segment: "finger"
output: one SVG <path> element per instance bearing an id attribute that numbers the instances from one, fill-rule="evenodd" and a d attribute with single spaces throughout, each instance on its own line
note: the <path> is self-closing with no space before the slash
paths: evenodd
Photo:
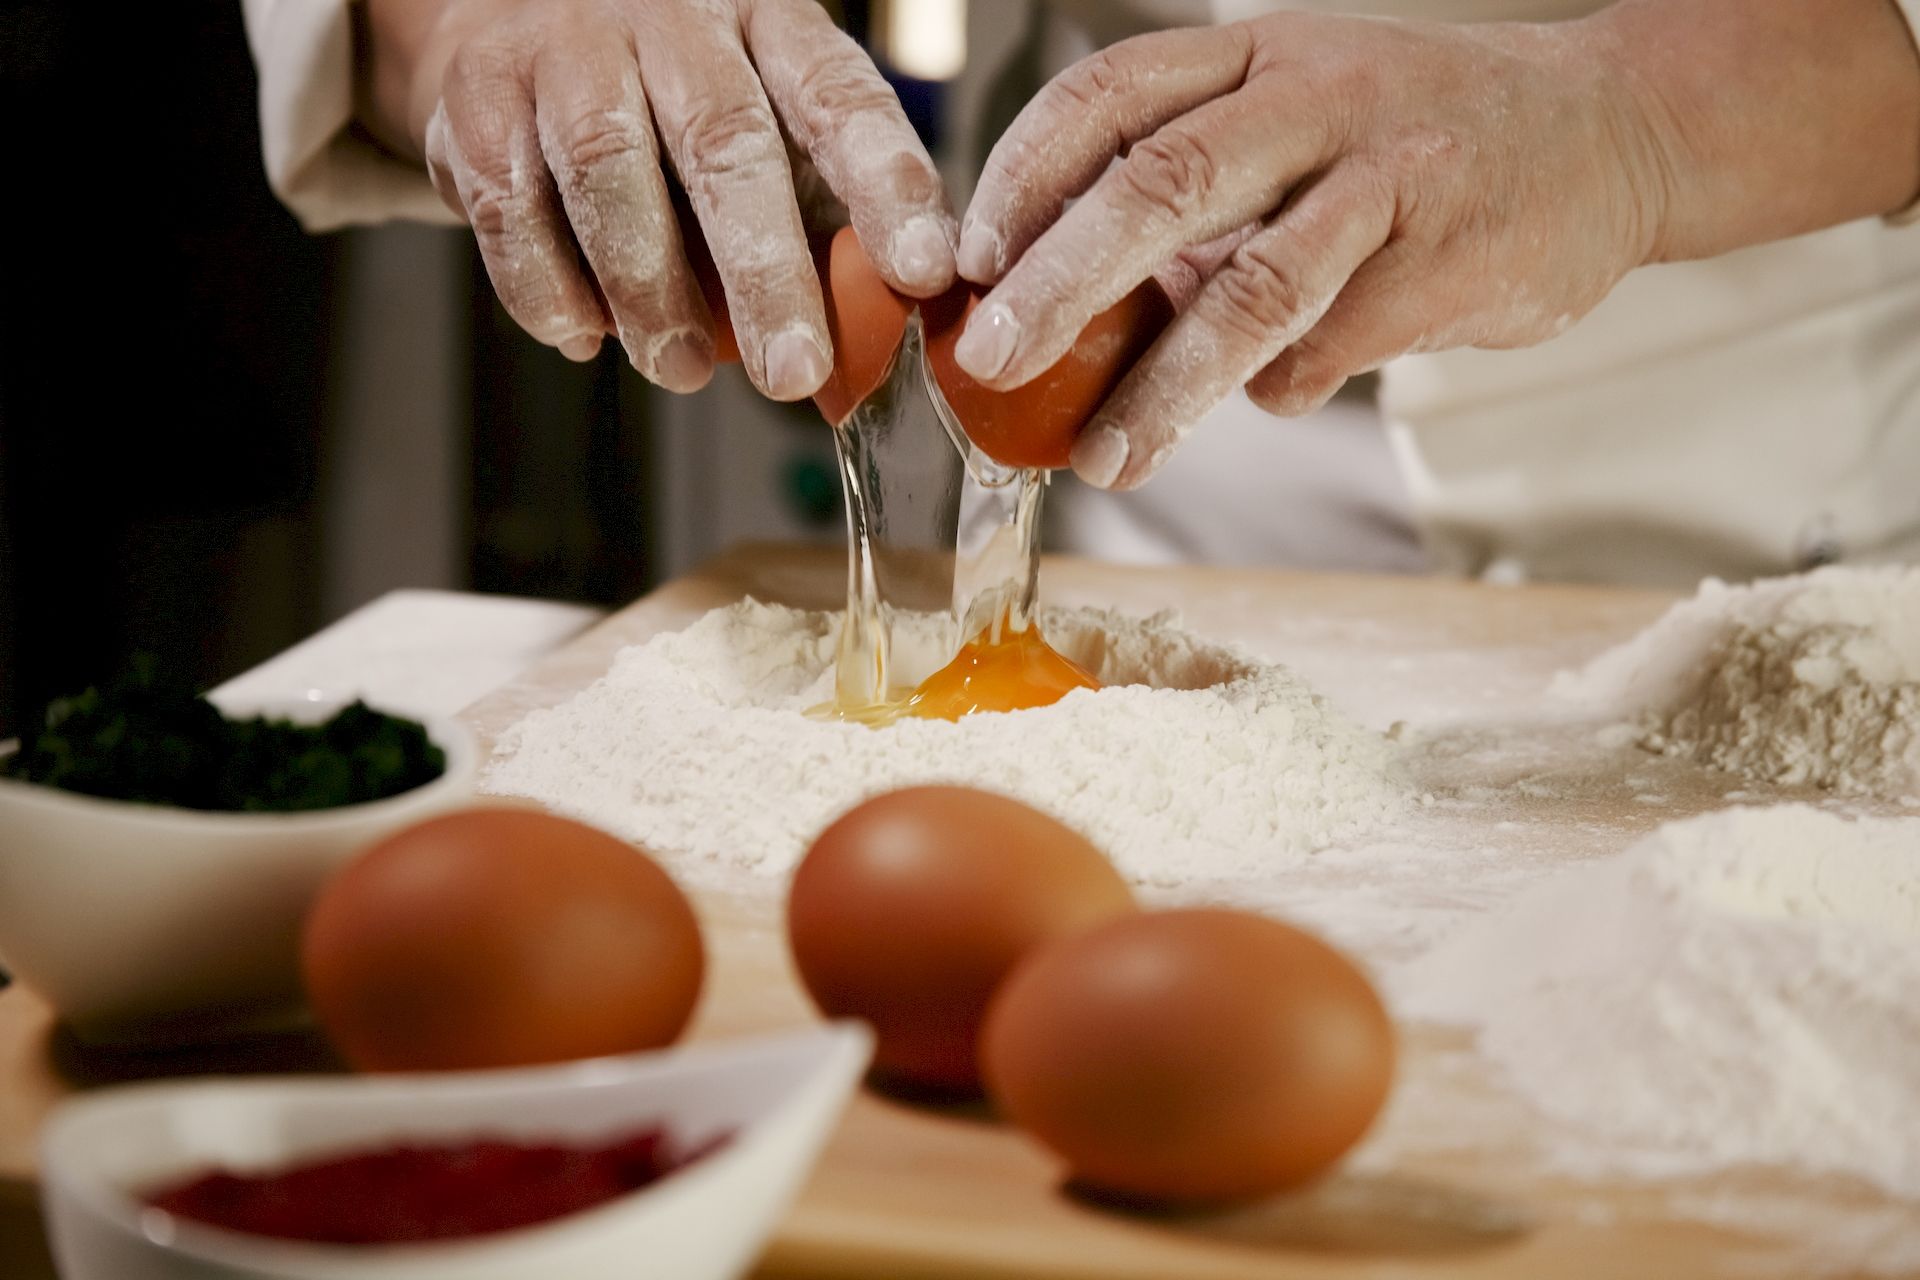
<path id="1" fill-rule="evenodd" d="M 777 400 L 798 400 L 817 392 L 831 370 L 831 352 L 819 283 L 805 237 L 783 141 L 770 105 L 730 17 L 722 18 L 709 6 L 674 4 L 640 8 L 633 19 L 641 76 L 662 139 L 701 226 L 723 284 L 746 371 L 761 392 Z"/>
<path id="2" fill-rule="evenodd" d="M 1242 28 L 1226 27 L 1171 30 L 1126 40 L 1083 60 L 1054 78 L 1028 103 L 991 150 L 963 222 L 958 260 L 961 274 L 978 283 L 992 284 L 1060 214 L 1068 200 L 1085 192 L 1127 147 L 1195 107 L 1237 89 L 1244 81 L 1253 48 Z"/>
<path id="3" fill-rule="evenodd" d="M 541 155 L 534 106 L 517 52 L 508 44 L 473 41 L 462 47 L 449 68 L 442 106 L 446 121 L 440 132 L 445 170 L 471 227 L 495 290 L 506 312 L 534 338 L 577 360 L 590 359 L 598 350 L 609 321 L 583 271 L 552 178 Z"/>
<path id="4" fill-rule="evenodd" d="M 576 239 L 596 280 L 620 341 L 636 371 L 670 391 L 691 392 L 711 380 L 715 345 L 712 324 L 685 257 L 633 51 L 621 32 L 611 38 L 604 27 L 570 26 L 554 33 L 535 58 L 533 78 L 540 142 Z"/>
<path id="5" fill-rule="evenodd" d="M 1075 471 L 1088 482 L 1103 487 L 1137 487 L 1164 463 L 1197 420 L 1319 322 L 1357 269 L 1378 251 L 1392 232 L 1395 209 L 1392 187 L 1364 170 L 1336 170 L 1309 187 L 1265 229 L 1242 244 L 1127 376 L 1076 441 L 1071 455 Z"/>
<path id="6" fill-rule="evenodd" d="M 467 213 L 451 173 L 445 108 L 443 103 L 437 103 L 425 127 L 423 146 L 423 153 L 429 177 L 437 193 L 447 207 L 464 219 Z"/>
<path id="7" fill-rule="evenodd" d="M 1369 261 L 1354 277 L 1319 323 L 1250 379 L 1246 387 L 1250 400 L 1269 412 L 1286 418 L 1303 415 L 1324 406 L 1349 378 L 1378 369 L 1392 359 L 1423 348 L 1432 327 L 1424 311 L 1412 303 L 1417 291 L 1410 287 L 1410 274 L 1397 254 L 1385 250 Z"/>
<path id="8" fill-rule="evenodd" d="M 1197 107 L 1136 146 L 1024 252 L 971 318 L 954 354 L 963 369 L 986 385 L 1002 390 L 1021 385 L 1058 361 L 1093 316 L 1112 305 L 1185 246 L 1207 241 L 1273 212 L 1296 182 L 1324 164 L 1332 126 L 1317 112 L 1300 113 L 1309 123 L 1300 129 L 1276 128 L 1271 105 L 1256 106 L 1244 92 Z"/>
<path id="9" fill-rule="evenodd" d="M 1154 271 L 1154 277 L 1177 312 L 1186 310 L 1210 278 L 1229 261 L 1233 253 L 1264 228 L 1264 220 L 1249 223 L 1215 239 L 1183 249 Z"/>
<path id="10" fill-rule="evenodd" d="M 790 133 L 834 192 L 845 202 L 861 244 L 887 283 L 911 296 L 928 297 L 942 292 L 954 283 L 956 226 L 938 170 L 901 108 L 898 98 L 857 43 L 836 27 L 816 0 L 761 0 L 750 7 L 747 26 L 748 46 L 769 98 Z"/>

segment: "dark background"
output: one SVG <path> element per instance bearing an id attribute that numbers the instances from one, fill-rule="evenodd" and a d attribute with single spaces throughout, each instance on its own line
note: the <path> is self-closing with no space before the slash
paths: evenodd
<path id="1" fill-rule="evenodd" d="M 258 157 L 252 75 L 236 5 L 200 3 L 114 8 L 5 0 L 0 26 L 0 107 L 9 123 L 10 197 L 0 204 L 0 242 L 8 246 L 4 319 L 0 319 L 0 585 L 7 594 L 0 645 L 3 703 L 12 710 L 107 671 L 138 644 L 205 678 L 273 650 L 310 625 L 310 510 L 328 344 L 325 310 L 335 256 L 328 242 L 306 238 L 267 192 Z"/>
<path id="2" fill-rule="evenodd" d="M 341 236 L 307 236 L 268 191 L 259 152 L 254 75 L 237 2 L 200 0 L 103 8 L 44 0 L 0 0 L 0 109 L 8 122 L 9 198 L 0 202 L 0 244 L 7 246 L 0 339 L 0 737 L 13 732 L 51 696 L 84 688 L 144 649 L 203 688 L 256 663 L 322 625 L 319 477 L 329 448 L 329 404 L 338 384 Z M 572 366 L 524 337 L 497 306 L 474 254 L 458 310 L 470 318 L 472 424 L 458 471 L 465 524 L 454 586 L 616 605 L 644 591 L 659 575 L 647 474 L 652 396 L 612 350 L 591 366 Z M 928 87 L 902 85 L 910 111 L 930 125 L 936 107 Z M 864 38 L 866 5 L 842 6 L 850 29 Z"/>

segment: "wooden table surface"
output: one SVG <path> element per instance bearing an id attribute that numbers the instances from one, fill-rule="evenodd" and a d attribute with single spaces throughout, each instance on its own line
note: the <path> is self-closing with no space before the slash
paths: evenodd
<path id="1" fill-rule="evenodd" d="M 1484 1079 L 1452 1079 L 1432 1066 L 1468 1053 L 1461 1036 L 1413 1027 L 1404 1034 L 1406 1095 L 1389 1116 L 1381 1150 L 1308 1192 L 1233 1213 L 1162 1217 L 1121 1215 L 1063 1193 L 1056 1164 L 1017 1133 L 975 1111 L 931 1109 L 867 1092 L 858 1098 L 761 1264 L 763 1280 L 1270 1280 L 1332 1276 L 1403 1280 L 1638 1277 L 1696 1280 L 1858 1274 L 1853 1261 L 1903 1228 L 1905 1209 L 1794 1181 L 1772 1190 L 1790 1210 L 1773 1230 L 1719 1228 L 1675 1208 L 1673 1188 L 1555 1178 L 1526 1155 L 1526 1112 Z M 1042 579 L 1046 599 L 1147 612 L 1178 607 L 1190 628 L 1290 662 L 1336 703 L 1378 728 L 1395 719 L 1494 727 L 1524 714 L 1553 670 L 1578 662 L 1646 625 L 1672 598 L 1660 593 L 1555 587 L 1500 588 L 1438 580 L 1191 569 L 1144 570 L 1053 560 Z M 35 1135 L 48 1109 L 72 1091 L 110 1081 L 198 1071 L 311 1067 L 319 1051 L 297 1037 L 196 1058 L 102 1059 L 66 1044 L 33 994 L 16 988 L 0 994 L 0 1278 L 33 1280 L 46 1273 L 34 1224 Z M 465 713 L 487 743 L 528 710 L 560 701 L 600 677 L 617 650 L 747 595 L 807 608 L 838 605 L 845 562 L 832 551 L 746 547 L 618 612 Z M 718 1036 L 791 1025 L 812 1016 L 795 983 L 779 933 L 778 886 L 699 897 L 715 964 L 695 1035 Z M 1584 793 L 1538 797 L 1532 820 L 1584 833 L 1600 857 L 1662 821 L 1724 801 L 1703 785 L 1657 809 Z M 1439 1111 L 1486 1127 L 1483 1136 L 1451 1150 L 1393 1139 Z M 1684 1189 L 1697 1200 L 1720 1190 L 1711 1180 Z"/>

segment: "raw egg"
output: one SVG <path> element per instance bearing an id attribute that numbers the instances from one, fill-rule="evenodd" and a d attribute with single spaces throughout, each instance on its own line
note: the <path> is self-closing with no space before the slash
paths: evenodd
<path id="1" fill-rule="evenodd" d="M 815 241 L 812 252 L 821 283 L 828 333 L 833 349 L 833 366 L 828 378 L 813 398 L 828 423 L 837 426 L 884 381 L 901 345 L 915 303 L 895 293 L 876 270 L 850 226 L 837 231 L 830 240 Z M 741 357 L 723 285 L 703 239 L 695 229 L 685 233 L 687 253 L 716 326 L 716 362 L 738 362 Z"/>
<path id="2" fill-rule="evenodd" d="M 1079 833 L 1033 808 L 1001 795 L 961 787 L 929 786 L 896 791 L 865 802 L 835 821 L 816 840 L 795 873 L 787 902 L 787 930 L 795 964 L 811 998 L 827 1016 L 864 1018 L 877 1033 L 876 1068 L 884 1077 L 954 1092 L 978 1089 L 977 1037 L 987 1003 L 1004 976 L 1034 946 L 1135 909 L 1128 886 L 1103 855 Z"/>
<path id="3" fill-rule="evenodd" d="M 991 1005 L 981 1040 L 982 1071 L 993 1099 L 1013 1121 L 1065 1158 L 1077 1182 L 1131 1199 L 1177 1203 L 1240 1201 L 1297 1186 L 1325 1172 L 1363 1135 L 1387 1097 L 1396 1052 L 1389 1018 L 1370 983 L 1346 957 L 1311 935 L 1259 915 L 1203 908 L 1128 917 L 1038 949 L 1013 972 Z"/>
<path id="4" fill-rule="evenodd" d="M 973 380 L 955 361 L 954 350 L 967 320 L 980 303 L 983 293 L 963 285 L 936 300 L 922 304 L 928 362 L 938 392 L 974 444 L 996 461 L 1008 467 L 1053 469 L 1067 466 L 1074 438 L 1172 318 L 1172 307 L 1157 283 L 1149 279 L 1089 322 L 1065 356 L 1029 382 L 1006 392 L 990 389 Z"/>
<path id="5" fill-rule="evenodd" d="M 951 662 L 924 680 L 909 699 L 906 714 L 916 717 L 956 721 L 974 712 L 1003 712 L 1051 705 L 1076 688 L 1099 689 L 1101 683 L 1089 672 L 1051 647 L 1034 623 L 1018 631 L 992 628 L 971 639 Z"/>
<path id="6" fill-rule="evenodd" d="M 349 1063 L 364 1070 L 452 1070 L 540 1063 L 660 1048 L 679 1037 L 695 1005 L 704 972 L 704 952 L 693 908 L 661 868 L 633 846 L 582 823 L 532 810 L 484 806 L 427 820 L 383 839 L 345 867 L 324 889 L 309 916 L 303 936 L 302 965 L 308 994 L 322 1027 Z"/>

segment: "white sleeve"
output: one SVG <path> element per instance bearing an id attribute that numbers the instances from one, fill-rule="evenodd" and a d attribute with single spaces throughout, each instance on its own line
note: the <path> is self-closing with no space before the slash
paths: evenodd
<path id="1" fill-rule="evenodd" d="M 1900 11 L 1907 23 L 1917 51 L 1920 51 L 1920 0 L 1896 0 Z M 1895 225 L 1909 225 L 1920 221 L 1920 197 L 1903 209 L 1886 215 L 1886 220 Z"/>
<path id="2" fill-rule="evenodd" d="M 271 189 L 310 232 L 324 232 L 350 224 L 405 219 L 442 223 L 459 222 L 440 200 L 423 171 L 385 151 L 353 126 L 354 69 L 351 6 L 359 0 L 243 0 L 244 18 L 258 76 L 259 115 L 265 164 Z"/>

